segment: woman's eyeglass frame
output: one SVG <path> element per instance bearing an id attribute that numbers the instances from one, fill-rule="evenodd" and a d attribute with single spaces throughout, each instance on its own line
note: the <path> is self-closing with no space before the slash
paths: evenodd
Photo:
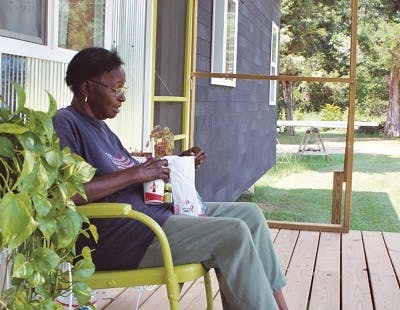
<path id="1" fill-rule="evenodd" d="M 104 83 L 94 80 L 88 79 L 88 81 L 92 82 L 99 85 L 110 89 L 114 91 L 115 95 L 115 97 L 125 96 L 126 90 L 127 92 L 128 87 L 124 86 L 120 88 L 114 88 Z"/>

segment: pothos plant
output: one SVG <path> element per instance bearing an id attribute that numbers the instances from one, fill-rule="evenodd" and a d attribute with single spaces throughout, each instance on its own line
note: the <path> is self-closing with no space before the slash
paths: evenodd
<path id="1" fill-rule="evenodd" d="M 85 197 L 83 183 L 87 182 L 93 177 L 95 169 L 67 148 L 61 149 L 52 125 L 52 117 L 56 111 L 57 106 L 53 97 L 49 94 L 49 112 L 36 111 L 25 107 L 25 92 L 21 86 L 14 84 L 18 99 L 18 107 L 13 113 L 2 99 L 0 103 L 0 251 L 6 252 L 5 267 L 10 270 L 11 284 L 7 287 L 5 280 L 0 285 L 0 308 L 13 309 L 63 309 L 54 299 L 63 292 L 71 289 L 81 305 L 90 303 L 91 289 L 83 282 L 69 282 L 68 277 L 60 264 L 64 262 L 74 263 L 72 274 L 83 280 L 88 277 L 95 271 L 89 248 L 85 248 L 80 254 L 75 252 L 75 243 L 80 232 L 87 236 L 91 233 L 97 239 L 96 229 L 88 220 L 77 212 L 71 197 L 77 193 Z M 88 223 L 87 229 L 82 229 L 82 223 Z"/>
<path id="2" fill-rule="evenodd" d="M 150 139 L 147 145 L 148 147 L 151 143 L 152 144 L 154 148 L 154 155 L 160 157 L 166 156 L 168 155 L 172 155 L 174 148 L 174 135 L 172 131 L 167 127 L 162 128 L 158 125 L 156 125 L 153 129 L 150 134 Z"/>

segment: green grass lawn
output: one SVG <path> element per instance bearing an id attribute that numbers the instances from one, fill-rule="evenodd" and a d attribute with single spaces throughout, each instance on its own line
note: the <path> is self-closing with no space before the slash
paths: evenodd
<path id="1" fill-rule="evenodd" d="M 267 219 L 306 222 L 330 223 L 331 215 L 333 170 L 343 170 L 344 155 L 329 155 L 327 160 L 322 156 L 303 156 L 302 160 L 297 160 L 294 155 L 289 157 L 289 162 L 283 160 L 274 167 L 255 183 L 255 194 L 242 196 L 240 200 L 257 202 L 263 210 Z M 362 230 L 400 232 L 400 193 L 399 189 L 400 169 L 400 155 L 396 156 L 361 154 L 354 154 L 351 221 L 351 229 Z M 294 141 L 289 136 L 290 143 L 299 143 L 301 137 Z"/>

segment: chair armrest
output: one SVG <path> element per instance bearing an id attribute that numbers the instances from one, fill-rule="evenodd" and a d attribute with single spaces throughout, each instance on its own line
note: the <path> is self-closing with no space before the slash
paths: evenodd
<path id="1" fill-rule="evenodd" d="M 108 218 L 123 217 L 131 211 L 131 207 L 129 204 L 119 203 L 91 203 L 86 205 L 77 206 L 76 209 L 80 214 L 89 218 Z"/>
<path id="2" fill-rule="evenodd" d="M 76 209 L 80 214 L 89 218 L 126 218 L 139 221 L 145 225 L 153 231 L 160 243 L 161 248 L 165 267 L 168 273 L 173 272 L 173 264 L 171 251 L 167 237 L 165 233 L 159 224 L 147 215 L 141 212 L 134 210 L 132 210 L 130 204 L 118 203 L 91 203 L 85 205 L 77 206 Z"/>

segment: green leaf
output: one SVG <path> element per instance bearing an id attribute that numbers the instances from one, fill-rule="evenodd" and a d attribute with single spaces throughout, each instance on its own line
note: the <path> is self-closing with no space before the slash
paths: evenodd
<path id="1" fill-rule="evenodd" d="M 95 271 L 95 266 L 92 261 L 91 259 L 81 259 L 74 265 L 73 274 L 79 278 L 81 279 L 88 278 L 93 275 L 93 274 Z"/>
<path id="2" fill-rule="evenodd" d="M 17 124 L 7 123 L 0 123 L 0 133 L 6 133 L 10 134 L 19 135 L 29 131 L 29 128 Z"/>
<path id="3" fill-rule="evenodd" d="M 45 153 L 44 156 L 45 159 L 49 166 L 56 168 L 62 163 L 61 152 L 60 152 L 57 150 L 51 149 Z"/>
<path id="4" fill-rule="evenodd" d="M 37 217 L 41 218 L 45 216 L 49 213 L 52 208 L 51 202 L 48 200 L 46 196 L 43 196 L 43 194 L 39 194 L 32 196 L 32 200 L 34 208 L 35 209 L 37 213 Z"/>
<path id="5" fill-rule="evenodd" d="M 55 189 L 52 193 L 55 199 L 63 204 L 65 204 L 67 200 L 67 195 L 68 191 L 65 183 L 60 183 Z"/>
<path id="6" fill-rule="evenodd" d="M 36 228 L 37 224 L 32 216 L 33 210 L 29 197 L 23 193 L 14 194 L 9 192 L 4 195 L 0 202 L 0 230 L 3 236 L 3 245 L 8 246 L 10 250 L 12 250 L 28 239 Z"/>
<path id="7" fill-rule="evenodd" d="M 41 218 L 37 220 L 38 222 L 38 227 L 45 237 L 47 241 L 51 241 L 51 237 L 57 229 L 57 222 L 53 217 L 49 216 L 47 217 Z"/>
<path id="8" fill-rule="evenodd" d="M 97 227 L 95 225 L 91 224 L 90 223 L 89 229 L 96 243 L 98 242 L 99 234 L 98 236 Z"/>
<path id="9" fill-rule="evenodd" d="M 10 158 L 14 156 L 14 149 L 13 144 L 9 138 L 3 137 L 0 136 L 0 156 L 8 157 Z"/>
<path id="10" fill-rule="evenodd" d="M 11 113 L 11 109 L 7 106 L 3 104 L 0 103 L 0 122 L 3 122 L 10 119 Z"/>
<path id="11" fill-rule="evenodd" d="M 29 305 L 27 295 L 25 291 L 18 291 L 18 292 L 14 301 L 13 305 L 12 310 L 37 310 L 35 309 L 36 307 L 32 304 L 34 303 L 30 304 Z"/>
<path id="12" fill-rule="evenodd" d="M 39 135 L 38 135 L 33 132 L 27 132 L 22 135 L 20 135 L 17 137 L 24 149 L 39 154 L 37 155 L 44 153 L 44 147 Z"/>
<path id="13" fill-rule="evenodd" d="M 47 139 L 43 135 L 42 138 L 44 140 L 50 139 L 51 140 L 54 133 L 54 131 L 51 118 L 44 112 L 40 111 L 36 111 L 34 115 L 35 123 L 36 127 L 47 137 Z"/>
<path id="14" fill-rule="evenodd" d="M 37 164 L 38 166 L 38 174 L 37 176 L 38 180 L 37 184 L 37 188 L 40 189 L 44 188 L 46 190 L 51 187 L 53 183 L 50 181 L 48 173 L 46 169 L 42 164 L 40 160 Z"/>
<path id="15" fill-rule="evenodd" d="M 47 113 L 50 118 L 54 116 L 57 110 L 57 105 L 56 101 L 52 95 L 48 92 L 47 91 L 49 102 L 49 108 Z"/>
<path id="16" fill-rule="evenodd" d="M 84 259 L 90 259 L 91 261 L 92 257 L 91 254 L 91 250 L 88 246 L 84 246 L 86 247 L 83 247 L 82 252 L 81 252 Z"/>
<path id="17" fill-rule="evenodd" d="M 67 190 L 67 195 L 70 197 L 78 193 L 85 199 L 87 199 L 86 193 L 84 189 L 84 184 L 77 181 L 74 181 L 74 179 L 72 176 L 71 181 L 65 183 Z"/>
<path id="18" fill-rule="evenodd" d="M 64 308 L 61 304 L 55 301 L 51 298 L 45 298 L 47 299 L 42 299 L 36 302 L 36 303 L 34 306 L 35 310 L 63 310 Z"/>
<path id="19" fill-rule="evenodd" d="M 80 178 L 82 183 L 83 182 L 89 182 L 92 178 L 96 172 L 96 168 L 95 168 L 88 163 L 81 157 L 73 152 L 72 156 L 75 161 L 75 164 L 74 175 Z"/>
<path id="20" fill-rule="evenodd" d="M 77 282 L 73 284 L 73 288 L 72 290 L 75 296 L 77 297 L 79 305 L 84 305 L 88 303 L 89 303 L 91 296 L 91 290 L 87 284 L 82 282 Z"/>
<path id="21" fill-rule="evenodd" d="M 21 172 L 17 180 L 18 187 L 19 191 L 32 195 L 33 193 L 42 191 L 45 189 L 42 177 L 38 175 L 39 173 L 40 164 L 38 164 L 38 159 L 35 153 L 26 150 L 24 153 L 24 158 L 23 167 Z"/>
<path id="22" fill-rule="evenodd" d="M 17 94 L 18 98 L 18 104 L 15 114 L 18 114 L 24 109 L 26 100 L 26 95 L 24 90 L 22 86 L 19 84 L 15 82 L 12 82 L 14 88 Z"/>
<path id="23" fill-rule="evenodd" d="M 41 162 L 42 166 L 46 172 L 48 181 L 47 186 L 48 184 L 47 189 L 56 183 L 57 179 L 59 176 L 59 172 L 58 167 L 53 167 L 49 166 L 49 165 L 44 158 L 41 158 Z"/>
<path id="24" fill-rule="evenodd" d="M 35 153 L 31 152 L 32 151 L 25 150 L 24 153 L 24 159 L 23 168 L 20 175 L 19 179 L 23 180 L 24 179 L 33 172 L 37 158 L 36 159 Z"/>
<path id="25" fill-rule="evenodd" d="M 35 293 L 41 296 L 42 298 L 47 299 L 51 298 L 52 297 L 52 293 L 54 293 L 55 292 L 50 292 L 51 289 L 50 288 L 51 283 L 46 283 L 46 282 L 40 285 L 35 288 Z"/>
<path id="26" fill-rule="evenodd" d="M 24 256 L 22 253 L 18 253 L 15 257 L 14 259 L 14 263 L 13 267 L 12 276 L 17 278 L 26 279 L 33 275 L 33 268 L 32 264 L 26 261 Z"/>
<path id="27" fill-rule="evenodd" d="M 29 277 L 28 281 L 31 286 L 35 288 L 45 283 L 47 279 L 38 272 L 34 272 L 32 276 Z"/>
<path id="28" fill-rule="evenodd" d="M 61 221 L 58 226 L 58 228 L 54 237 L 55 239 L 54 241 L 58 248 L 66 248 L 74 244 L 81 228 L 82 224 L 82 218 L 78 212 L 68 209 L 62 217 Z"/>
<path id="29" fill-rule="evenodd" d="M 41 273 L 45 273 L 45 274 L 51 270 L 55 269 L 59 264 L 60 262 L 60 258 L 56 253 L 55 251 L 49 248 L 41 247 L 33 250 L 32 257 L 32 263 L 35 270 Z"/>
<path id="30" fill-rule="evenodd" d="M 3 301 L 8 304 L 11 304 L 15 298 L 16 294 L 17 291 L 15 286 L 10 286 L 12 287 L 6 290 L 2 291 L 2 295 L 1 296 Z"/>

